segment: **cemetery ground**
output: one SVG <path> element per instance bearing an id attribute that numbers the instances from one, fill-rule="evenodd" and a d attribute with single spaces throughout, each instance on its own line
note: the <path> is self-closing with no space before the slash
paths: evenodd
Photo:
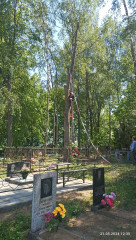
<path id="1" fill-rule="evenodd" d="M 105 168 L 105 188 L 106 194 L 110 194 L 110 192 L 115 192 L 117 196 L 115 203 L 113 208 L 109 210 L 105 208 L 94 212 L 91 211 L 91 206 L 93 203 L 93 190 L 89 189 L 72 192 L 57 197 L 57 203 L 63 203 L 67 211 L 66 216 L 61 226 L 61 229 L 65 229 L 75 234 L 69 240 L 78 239 L 82 239 L 76 236 L 82 237 L 87 240 L 108 239 L 114 240 L 119 239 L 128 240 L 136 240 L 136 227 L 135 229 L 136 221 L 136 167 L 131 164 L 120 163 L 115 166 L 98 164 L 96 166 Z M 31 204 L 22 208 L 14 209 L 16 210 L 6 213 L 0 214 L 0 240 L 23 240 L 28 239 L 27 236 L 30 229 L 31 219 Z M 44 238 L 50 240 L 56 239 L 61 240 L 67 240 L 67 232 L 65 232 L 65 239 L 62 234 L 63 233 L 58 231 L 57 233 L 49 233 L 48 237 Z M 89 173 L 86 177 L 90 179 L 92 176 L 92 172 L 93 166 L 85 166 L 89 169 Z"/>

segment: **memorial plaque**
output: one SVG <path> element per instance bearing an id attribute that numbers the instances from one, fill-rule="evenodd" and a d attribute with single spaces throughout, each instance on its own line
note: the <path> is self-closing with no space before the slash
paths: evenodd
<path id="1" fill-rule="evenodd" d="M 47 197 L 52 195 L 52 178 L 48 178 L 46 179 L 42 179 L 41 182 L 41 198 Z"/>
<path id="2" fill-rule="evenodd" d="M 7 164 L 7 177 L 15 177 L 20 174 L 17 172 L 20 172 L 23 166 L 24 167 L 30 167 L 30 163 L 28 162 L 23 163 L 25 162 L 15 162 L 13 163 Z"/>
<path id="3" fill-rule="evenodd" d="M 31 231 L 31 232 L 35 232 L 41 229 L 45 221 L 44 216 L 44 214 L 52 212 L 55 209 L 56 205 L 56 185 L 57 173 L 55 172 L 46 172 L 48 173 L 36 174 L 34 175 L 33 190 L 32 210 Z"/>
<path id="4" fill-rule="evenodd" d="M 103 194 L 105 193 L 105 189 L 104 174 L 104 168 L 94 168 L 93 171 L 93 205 L 95 206 L 100 204 L 102 199 L 103 199 Z"/>

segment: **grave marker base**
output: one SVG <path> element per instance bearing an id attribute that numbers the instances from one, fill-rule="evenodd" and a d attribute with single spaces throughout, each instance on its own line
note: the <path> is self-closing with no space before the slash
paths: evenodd
<path id="1" fill-rule="evenodd" d="M 61 228 L 59 228 L 57 232 L 49 232 L 45 230 L 46 231 L 41 230 L 43 231 L 39 231 L 35 233 L 33 233 L 30 231 L 28 235 L 28 240 L 48 240 L 46 239 L 51 240 L 59 240 L 57 239 L 62 240 L 62 239 L 69 240 L 83 240 L 84 238 L 72 233 L 71 232 L 71 231 Z"/>
<path id="2" fill-rule="evenodd" d="M 95 212 L 103 208 L 104 207 L 100 204 L 96 205 L 91 205 L 91 211 Z"/>

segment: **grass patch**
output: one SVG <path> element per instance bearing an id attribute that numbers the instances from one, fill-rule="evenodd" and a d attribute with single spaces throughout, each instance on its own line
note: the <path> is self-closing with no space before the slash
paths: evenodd
<path id="1" fill-rule="evenodd" d="M 118 163 L 116 166 L 107 164 L 99 164 L 95 167 L 104 167 L 105 173 L 105 190 L 108 195 L 111 192 L 115 192 L 116 196 L 115 206 L 123 209 L 130 210 L 136 209 L 136 186 L 135 188 L 136 182 L 136 168 L 132 164 L 128 164 Z M 26 216 L 22 214 L 14 214 L 12 218 L 8 219 L 9 220 L 0 221 L 0 240 L 23 240 L 27 239 L 27 234 L 30 229 L 31 215 Z M 92 204 L 93 195 L 91 195 L 89 200 L 83 197 L 83 195 L 80 199 L 72 197 L 72 199 L 69 197 L 62 199 L 62 203 L 65 207 L 67 212 L 64 221 L 68 222 L 71 218 L 79 216 L 81 213 L 85 212 L 88 207 Z M 86 176 L 87 179 L 92 180 L 93 171 L 94 165 L 87 165 L 83 167 L 88 169 Z M 122 226 L 118 226 L 118 230 L 122 230 Z"/>
<path id="2" fill-rule="evenodd" d="M 63 199 L 63 203 L 67 212 L 66 213 L 65 221 L 68 222 L 72 217 L 76 217 L 80 215 L 81 213 L 85 212 L 88 207 L 90 207 L 90 201 L 86 199 L 82 200 L 83 199 L 73 199 L 75 200 L 68 198 L 67 199 Z"/>
<path id="3" fill-rule="evenodd" d="M 99 167 L 104 167 L 105 177 L 105 190 L 106 194 L 111 194 L 109 193 L 113 192 L 117 195 L 115 203 L 115 206 L 121 208 L 128 210 L 132 210 L 136 208 L 136 197 L 135 199 L 136 193 L 136 186 L 135 188 L 136 182 L 136 168 L 131 164 L 117 163 L 119 164 L 114 165 L 104 164 L 100 164 L 96 166 Z M 90 167 L 88 166 L 89 173 L 92 173 L 93 167 Z M 92 179 L 88 176 L 90 175 L 86 176 L 90 179 Z"/>
<path id="4" fill-rule="evenodd" d="M 25 216 L 22 214 L 18 214 L 15 218 L 2 221 L 0 221 L 0 240 L 23 240 L 27 239 L 27 235 L 30 227 L 31 218 L 29 214 L 29 216 Z"/>

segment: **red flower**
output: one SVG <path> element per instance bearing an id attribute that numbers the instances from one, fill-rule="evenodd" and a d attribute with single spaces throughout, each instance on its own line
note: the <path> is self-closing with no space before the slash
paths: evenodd
<path id="1" fill-rule="evenodd" d="M 111 207 L 113 207 L 113 201 L 112 203 L 111 199 L 108 198 L 107 200 L 107 204 Z"/>
<path id="2" fill-rule="evenodd" d="M 106 203 L 104 199 L 102 199 L 101 202 L 103 206 L 107 204 Z"/>
<path id="3" fill-rule="evenodd" d="M 55 217 L 53 214 L 54 213 L 48 213 L 44 215 L 45 219 L 45 222 L 49 222 L 51 219 Z"/>

